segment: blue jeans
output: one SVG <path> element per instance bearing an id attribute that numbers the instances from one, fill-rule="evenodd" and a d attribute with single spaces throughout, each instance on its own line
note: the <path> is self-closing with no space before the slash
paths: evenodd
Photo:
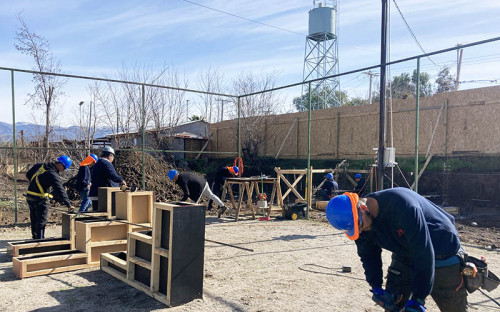
<path id="1" fill-rule="evenodd" d="M 81 205 L 79 209 L 79 212 L 87 212 L 92 204 L 92 202 L 89 198 L 88 196 L 89 194 L 89 190 L 82 190 L 81 189 L 80 194 L 82 200 Z"/>

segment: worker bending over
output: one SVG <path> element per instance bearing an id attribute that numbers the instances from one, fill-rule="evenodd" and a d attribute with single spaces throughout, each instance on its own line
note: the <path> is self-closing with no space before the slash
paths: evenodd
<path id="1" fill-rule="evenodd" d="M 30 181 L 26 197 L 30 212 L 32 239 L 44 239 L 44 233 L 47 222 L 48 207 L 48 201 L 50 197 L 61 203 L 69 208 L 71 207 L 71 203 L 63 186 L 59 177 L 59 173 L 71 166 L 72 162 L 69 156 L 59 156 L 56 161 L 47 163 L 37 163 L 25 174 L 29 181 Z M 52 187 L 52 193 L 49 193 L 49 187 Z"/>
<path id="2" fill-rule="evenodd" d="M 425 312 L 425 299 L 430 294 L 441 311 L 448 311 L 458 312 L 467 311 L 467 293 L 461 273 L 460 257 L 463 253 L 454 223 L 454 218 L 443 210 L 417 193 L 405 188 L 394 188 L 369 194 L 360 200 L 356 193 L 348 193 L 332 198 L 328 204 L 326 211 L 327 219 L 333 227 L 344 231 L 349 238 L 355 241 L 365 272 L 366 280 L 372 288 L 373 300 L 389 311 L 398 311 L 404 306 L 404 311 Z M 381 256 L 382 248 L 392 252 L 392 261 L 388 270 L 385 291 L 382 287 L 382 261 Z"/>
<path id="3" fill-rule="evenodd" d="M 221 200 L 217 196 L 213 194 L 207 182 L 204 178 L 193 173 L 187 172 L 179 172 L 173 169 L 168 172 L 168 178 L 173 182 L 180 186 L 184 194 L 181 201 L 185 201 L 189 198 L 197 204 L 200 200 L 202 195 L 216 202 L 219 208 L 218 217 L 219 219 L 226 210 L 226 207 Z"/>
<path id="4" fill-rule="evenodd" d="M 121 185 L 126 185 L 126 183 L 120 175 L 118 175 L 112 163 L 115 157 L 115 152 L 113 148 L 109 147 L 105 147 L 102 151 L 101 156 L 93 168 L 91 175 L 92 183 L 89 194 L 90 199 L 92 200 L 93 210 L 97 212 L 98 188 L 101 187 L 117 187 Z"/>
<path id="5" fill-rule="evenodd" d="M 331 197 L 335 196 L 337 191 L 338 191 L 338 185 L 336 181 L 334 179 L 332 173 L 327 173 L 323 182 L 320 189 L 319 188 L 318 194 L 321 199 L 327 201 L 331 199 Z"/>
<path id="6" fill-rule="evenodd" d="M 237 176 L 239 172 L 239 168 L 236 166 L 225 166 L 220 168 L 215 172 L 214 179 L 212 186 L 212 190 L 215 195 L 219 198 L 223 197 L 222 196 L 223 185 L 224 185 L 226 179 L 232 177 Z M 210 200 L 207 206 L 208 211 L 209 210 L 211 209 L 213 200 Z"/>
<path id="7" fill-rule="evenodd" d="M 354 188 L 353 192 L 357 194 L 361 197 L 364 195 L 366 188 L 365 189 L 366 181 L 362 176 L 362 175 L 358 173 L 359 174 L 355 174 L 354 181 L 357 183 L 355 187 Z"/>

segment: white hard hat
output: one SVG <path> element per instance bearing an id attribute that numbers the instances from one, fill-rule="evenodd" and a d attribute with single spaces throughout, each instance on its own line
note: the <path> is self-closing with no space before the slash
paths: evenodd
<path id="1" fill-rule="evenodd" d="M 104 147 L 102 151 L 103 153 L 105 152 L 110 153 L 114 155 L 115 155 L 115 152 L 113 148 L 109 146 L 105 146 L 107 147 Z"/>

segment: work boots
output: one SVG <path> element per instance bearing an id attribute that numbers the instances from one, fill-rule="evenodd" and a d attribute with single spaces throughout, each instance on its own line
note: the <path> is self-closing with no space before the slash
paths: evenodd
<path id="1" fill-rule="evenodd" d="M 221 206 L 223 207 L 220 207 L 218 214 L 218 218 L 221 218 L 221 216 L 227 209 L 227 207 L 225 206 Z"/>

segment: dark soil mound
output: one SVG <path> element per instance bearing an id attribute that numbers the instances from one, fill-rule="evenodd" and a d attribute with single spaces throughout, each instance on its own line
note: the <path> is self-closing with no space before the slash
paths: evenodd
<path id="1" fill-rule="evenodd" d="M 175 168 L 174 164 L 158 159 L 148 154 L 145 154 L 145 187 L 147 191 L 154 191 L 156 201 L 161 202 L 179 200 L 182 196 L 182 191 L 175 184 L 170 182 L 167 176 L 168 171 Z M 142 155 L 140 152 L 126 151 L 117 151 L 114 163 L 117 172 L 126 182 L 130 186 L 136 185 L 138 189 L 142 189 Z"/>

